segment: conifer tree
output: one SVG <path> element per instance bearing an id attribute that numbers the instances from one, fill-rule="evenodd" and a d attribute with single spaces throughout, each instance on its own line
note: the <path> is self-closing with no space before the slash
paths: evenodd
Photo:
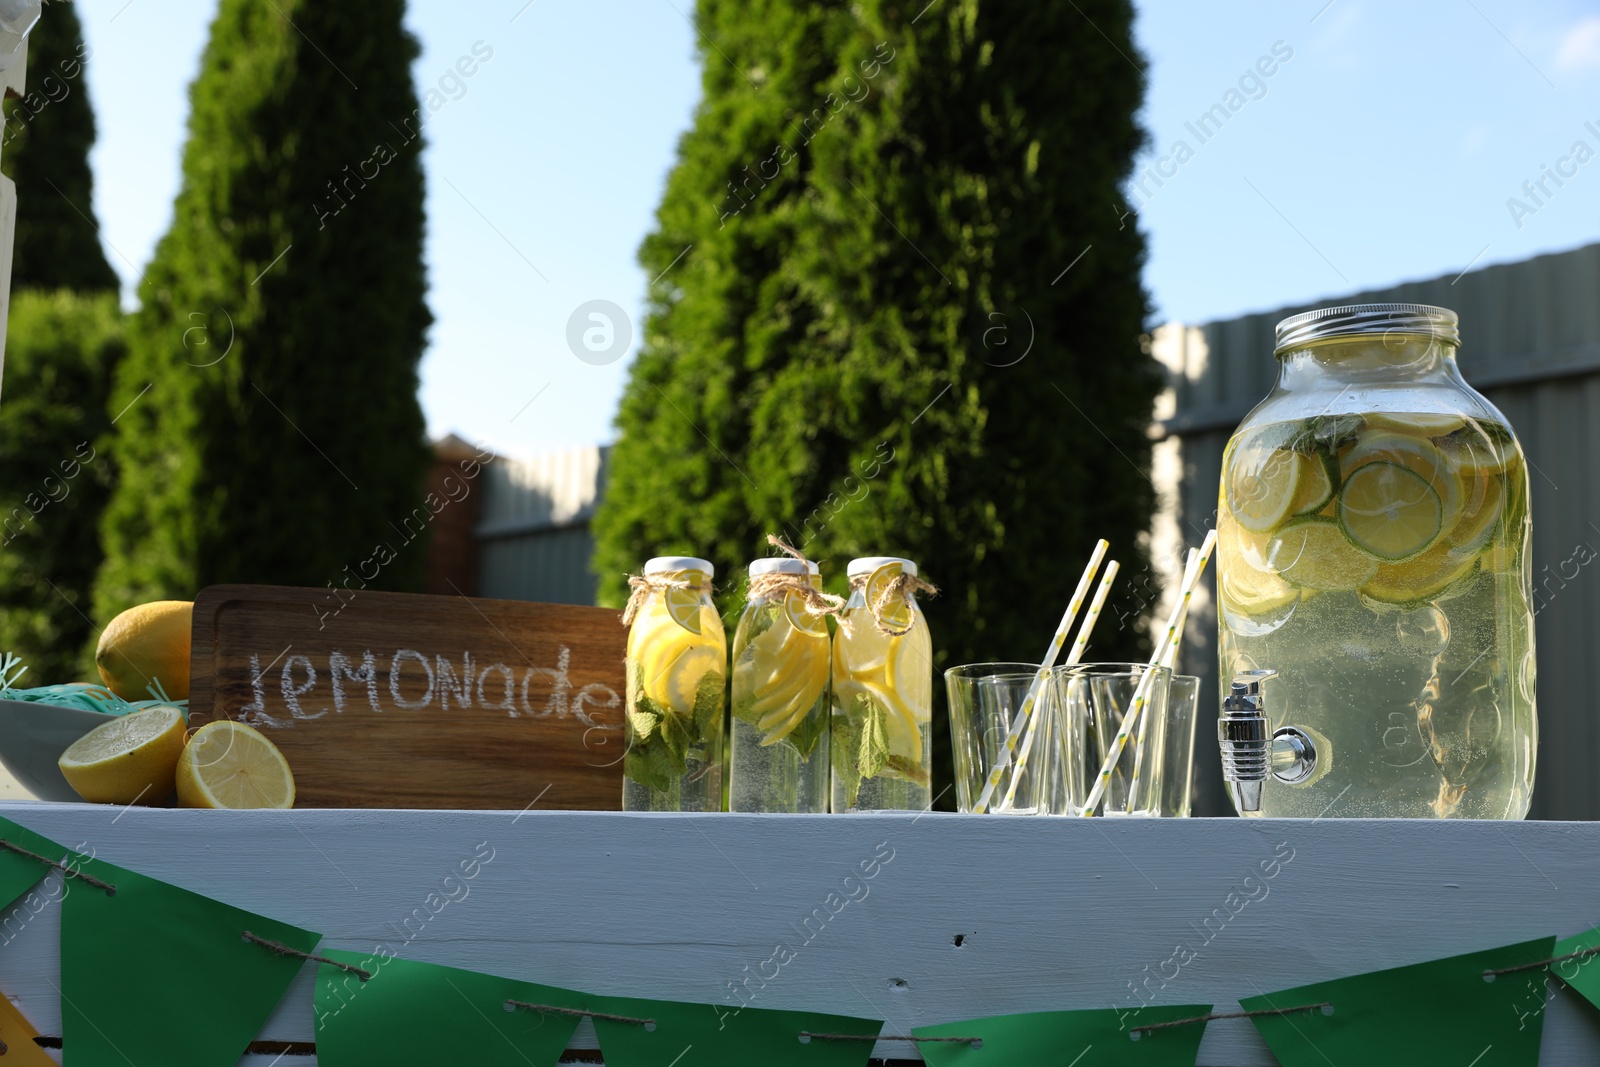
<path id="1" fill-rule="evenodd" d="M 431 318 L 425 304 L 423 178 L 419 156 L 422 118 L 409 70 L 419 47 L 403 26 L 404 0 L 322 3 L 311 0 L 222 0 L 191 93 L 189 132 L 173 222 L 146 273 L 129 355 L 118 375 L 113 408 L 129 405 L 114 438 L 120 480 L 102 527 L 108 558 L 97 583 L 96 616 L 102 621 L 131 604 L 164 597 L 189 598 L 211 582 L 243 581 L 358 588 L 410 588 L 419 581 L 429 515 L 421 493 L 429 457 L 418 398 L 418 364 Z"/>
<path id="2" fill-rule="evenodd" d="M 651 554 L 686 553 L 711 557 L 729 588 L 747 560 L 766 553 L 765 532 L 785 533 L 823 566 L 830 587 L 842 591 L 844 563 L 853 555 L 890 554 L 914 558 L 945 594 L 928 603 L 936 665 L 1038 656 L 1097 537 L 1109 537 L 1127 575 L 1141 566 L 1139 540 L 1152 506 L 1146 431 L 1160 377 L 1142 342 L 1148 304 L 1139 279 L 1145 248 L 1120 188 L 1144 139 L 1135 117 L 1144 96 L 1128 0 L 1033 5 L 957 0 L 928 5 L 890 0 L 701 0 L 697 13 L 704 49 L 703 98 L 640 256 L 652 286 L 643 342 L 621 404 L 606 496 L 595 521 L 602 602 L 621 603 L 625 576 Z M 1097 631 L 1094 658 L 1128 657 L 1142 638 L 1118 627 L 1115 601 Z"/>
<path id="3" fill-rule="evenodd" d="M 67 288 L 84 292 L 117 290 L 119 282 L 102 249 L 92 200 L 93 180 L 88 157 L 96 137 L 95 119 L 89 98 L 85 68 L 89 58 L 75 4 L 67 0 L 47 3 L 28 37 L 27 94 L 4 101 L 4 122 L 0 129 L 0 170 L 17 184 L 18 205 L 13 255 L 12 290 Z"/>
<path id="4" fill-rule="evenodd" d="M 5 388 L 0 403 L 0 580 L 0 651 L 16 653 L 29 668 L 20 685 L 35 686 L 99 678 L 93 670 L 80 671 L 80 650 L 95 637 L 89 620 L 92 585 L 101 559 L 97 525 L 113 482 L 105 439 L 114 413 L 106 410 L 112 372 L 125 353 L 124 322 L 114 293 L 88 295 L 62 290 L 23 290 L 12 294 L 4 368 Z"/>

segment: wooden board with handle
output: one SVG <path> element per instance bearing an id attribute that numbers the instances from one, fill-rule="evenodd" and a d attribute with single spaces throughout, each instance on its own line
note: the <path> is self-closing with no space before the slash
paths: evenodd
<path id="1" fill-rule="evenodd" d="M 620 807 L 625 631 L 614 609 L 411 594 L 249 585 L 218 585 L 203 590 L 195 601 L 191 659 L 190 726 L 228 717 L 259 728 L 282 750 L 296 776 L 297 807 L 520 809 L 535 804 L 540 808 L 614 810 Z"/>

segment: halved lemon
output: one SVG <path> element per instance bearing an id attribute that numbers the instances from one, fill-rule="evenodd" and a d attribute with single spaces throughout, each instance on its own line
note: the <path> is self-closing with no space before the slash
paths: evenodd
<path id="1" fill-rule="evenodd" d="M 896 562 L 882 564 L 872 572 L 867 581 L 864 592 L 867 605 L 870 611 L 882 603 L 881 616 L 884 625 L 896 631 L 910 626 L 912 621 L 911 608 L 903 596 L 896 596 L 884 601 L 891 583 L 903 573 L 903 564 Z"/>
<path id="2" fill-rule="evenodd" d="M 1444 453 L 1425 438 L 1380 429 L 1364 431 L 1351 449 L 1340 457 L 1341 482 L 1347 482 L 1355 471 L 1368 463 L 1387 462 L 1405 468 L 1420 477 L 1439 497 L 1441 508 L 1441 528 L 1450 530 L 1460 517 L 1463 504 L 1463 494 L 1461 482 Z"/>
<path id="3" fill-rule="evenodd" d="M 1291 515 L 1300 490 L 1301 478 L 1312 469 L 1309 458 L 1293 451 L 1275 450 L 1261 456 L 1261 450 L 1252 448 L 1233 456 L 1226 482 L 1226 500 L 1228 507 L 1241 526 L 1255 532 L 1270 532 Z"/>
<path id="4" fill-rule="evenodd" d="M 73 742 L 60 756 L 57 764 L 66 780 L 88 802 L 130 804 L 142 801 L 147 804 L 162 804 L 173 790 L 179 758 L 184 749 L 185 715 L 178 707 L 160 706 L 110 719 Z"/>
<path id="5" fill-rule="evenodd" d="M 1442 541 L 1420 556 L 1403 563 L 1379 566 L 1373 578 L 1360 587 L 1361 594 L 1386 603 L 1407 604 L 1431 599 L 1471 572 L 1480 556 L 1476 551 L 1464 552 Z"/>
<path id="6" fill-rule="evenodd" d="M 1320 517 L 1297 518 L 1283 526 L 1269 541 L 1266 554 L 1268 566 L 1282 579 L 1299 587 L 1328 591 L 1353 590 L 1370 580 L 1377 570 L 1378 560 L 1350 542 L 1337 523 Z"/>
<path id="7" fill-rule="evenodd" d="M 291 809 L 295 798 L 295 782 L 287 761 L 275 745 L 255 728 L 230 720 L 219 720 L 202 726 L 190 739 L 176 768 L 179 806 L 193 808 L 248 809 L 262 808 Z"/>
<path id="8" fill-rule="evenodd" d="M 1346 534 L 1355 545 L 1386 562 L 1399 562 L 1419 556 L 1438 541 L 1443 527 L 1442 503 L 1439 496 L 1421 476 L 1409 469 L 1387 461 L 1374 461 L 1358 467 L 1346 480 L 1341 490 L 1338 509 L 1339 521 Z"/>

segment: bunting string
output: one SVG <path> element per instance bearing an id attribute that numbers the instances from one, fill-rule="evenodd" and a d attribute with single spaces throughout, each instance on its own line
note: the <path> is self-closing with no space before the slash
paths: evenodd
<path id="1" fill-rule="evenodd" d="M 1226 1013 L 1217 1013 L 1129 1028 L 1131 1033 L 1148 1031 L 1222 1019 L 1249 1018 L 1264 1016 L 1280 1016 L 1333 1008 L 1332 1002 L 1322 1002 L 1287 1008 L 1234 1012 Z M 1332 1014 L 1330 1009 L 1326 1014 Z"/>
<path id="2" fill-rule="evenodd" d="M 519 1009 L 612 1021 L 643 1026 L 648 1030 L 653 1030 L 656 1025 L 655 1020 L 618 1015 L 601 1012 L 573 1009 L 552 1005 L 538 1004 L 508 999 L 505 1003 L 505 1010 L 510 1011 Z"/>
<path id="3" fill-rule="evenodd" d="M 1557 963 L 1583 956 L 1592 956 L 1600 952 L 1600 947 L 1591 947 L 1551 958 L 1501 969 L 1487 970 L 1482 973 L 1486 979 L 1496 976 L 1541 968 Z"/>
<path id="4" fill-rule="evenodd" d="M 103 890 L 110 896 L 116 894 L 116 887 L 82 872 L 64 863 L 52 860 L 47 857 L 31 851 L 4 839 L 0 839 L 0 847 L 34 860 L 60 871 L 65 876 L 76 878 L 87 884 Z"/>
<path id="5" fill-rule="evenodd" d="M 260 945 L 279 955 L 299 958 L 329 965 L 354 974 L 363 982 L 371 979 L 372 973 L 362 968 L 315 954 L 300 951 L 282 943 L 261 937 L 247 930 L 242 933 L 242 940 Z"/>

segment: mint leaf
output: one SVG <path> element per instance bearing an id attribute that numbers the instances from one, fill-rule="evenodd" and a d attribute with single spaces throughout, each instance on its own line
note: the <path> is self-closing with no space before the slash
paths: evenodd
<path id="1" fill-rule="evenodd" d="M 665 792 L 671 789 L 675 779 L 682 774 L 681 768 L 675 772 L 671 756 L 660 743 L 636 744 L 625 753 L 624 764 L 625 776 L 656 792 Z"/>
<path id="2" fill-rule="evenodd" d="M 847 710 L 831 715 L 831 752 L 832 774 L 845 785 L 847 807 L 853 807 L 857 801 L 862 777 L 858 759 L 860 743 L 860 722 Z"/>
<path id="3" fill-rule="evenodd" d="M 644 743 L 650 739 L 660 721 L 660 716 L 639 706 L 627 710 L 627 719 L 632 732 L 634 743 Z"/>
<path id="4" fill-rule="evenodd" d="M 883 769 L 889 756 L 886 722 L 887 711 L 877 706 L 876 702 L 862 699 L 867 711 L 862 723 L 859 759 L 860 773 L 863 778 L 876 777 Z"/>
<path id="5" fill-rule="evenodd" d="M 825 706 L 820 710 L 814 707 L 803 720 L 783 741 L 795 748 L 803 762 L 808 762 L 821 740 L 829 731 L 829 712 Z"/>
<path id="6" fill-rule="evenodd" d="M 721 731 L 726 688 L 726 677 L 721 671 L 708 671 L 698 682 L 692 710 L 693 743 L 698 745 L 713 737 Z"/>
<path id="7" fill-rule="evenodd" d="M 930 775 L 924 770 L 919 762 L 914 762 L 904 757 L 896 755 L 889 755 L 886 761 L 888 770 L 902 778 L 925 788 L 930 786 Z"/>

